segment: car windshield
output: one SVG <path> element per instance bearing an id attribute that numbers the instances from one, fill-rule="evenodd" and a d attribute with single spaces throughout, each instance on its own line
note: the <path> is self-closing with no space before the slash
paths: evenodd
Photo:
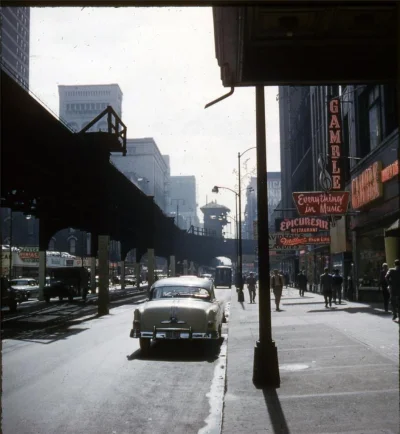
<path id="1" fill-rule="evenodd" d="M 19 279 L 17 280 L 13 280 L 11 281 L 11 285 L 16 286 L 22 286 L 33 285 L 34 283 L 34 281 L 25 280 L 21 280 Z M 31 283 L 32 281 L 33 283 Z"/>
<path id="2" fill-rule="evenodd" d="M 165 287 L 159 287 L 155 288 L 152 295 L 152 299 L 177 298 L 192 298 L 204 300 L 209 301 L 211 297 L 209 292 L 207 289 L 191 286 L 167 286 Z"/>

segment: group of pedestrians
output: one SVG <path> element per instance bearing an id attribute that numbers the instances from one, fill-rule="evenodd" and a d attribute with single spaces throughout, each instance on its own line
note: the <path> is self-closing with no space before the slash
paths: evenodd
<path id="1" fill-rule="evenodd" d="M 341 304 L 343 279 L 338 270 L 336 269 L 333 274 L 329 274 L 329 269 L 325 268 L 323 273 L 320 277 L 320 284 L 322 292 L 324 296 L 325 302 L 325 308 L 328 308 L 332 306 L 332 299 L 335 304 L 337 304 L 337 299 L 339 304 Z"/>

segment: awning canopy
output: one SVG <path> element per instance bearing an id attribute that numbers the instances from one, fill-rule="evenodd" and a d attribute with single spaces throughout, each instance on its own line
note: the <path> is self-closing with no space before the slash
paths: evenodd
<path id="1" fill-rule="evenodd" d="M 400 219 L 397 219 L 390 227 L 385 230 L 385 237 L 400 237 Z"/>

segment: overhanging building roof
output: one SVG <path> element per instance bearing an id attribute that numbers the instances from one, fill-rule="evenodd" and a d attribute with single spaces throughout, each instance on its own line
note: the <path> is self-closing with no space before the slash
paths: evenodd
<path id="1" fill-rule="evenodd" d="M 213 7 L 216 53 L 221 72 L 222 84 L 227 87 L 263 85 L 280 85 L 307 84 L 388 82 L 396 79 L 398 13 L 395 1 L 357 1 L 307 2 L 301 1 L 267 2 L 261 6 L 245 7 Z"/>

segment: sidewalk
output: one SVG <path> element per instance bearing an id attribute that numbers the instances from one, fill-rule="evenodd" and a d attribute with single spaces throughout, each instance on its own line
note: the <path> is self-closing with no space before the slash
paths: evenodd
<path id="1" fill-rule="evenodd" d="M 230 310 L 227 361 L 227 378 L 222 433 L 227 434 L 243 433 L 306 434 L 340 433 L 355 434 L 397 434 L 399 430 L 399 324 L 392 321 L 392 315 L 384 313 L 382 306 L 372 307 L 367 304 L 345 301 L 326 310 L 323 295 L 307 292 L 300 298 L 298 289 L 285 287 L 281 303 L 282 312 L 276 312 L 272 293 L 272 335 L 278 350 L 281 385 L 278 389 L 262 390 L 255 387 L 252 382 L 254 345 L 258 338 L 258 304 L 250 304 L 247 289 L 245 289 L 245 304 L 238 303 L 236 291 L 232 288 L 232 298 Z"/>

